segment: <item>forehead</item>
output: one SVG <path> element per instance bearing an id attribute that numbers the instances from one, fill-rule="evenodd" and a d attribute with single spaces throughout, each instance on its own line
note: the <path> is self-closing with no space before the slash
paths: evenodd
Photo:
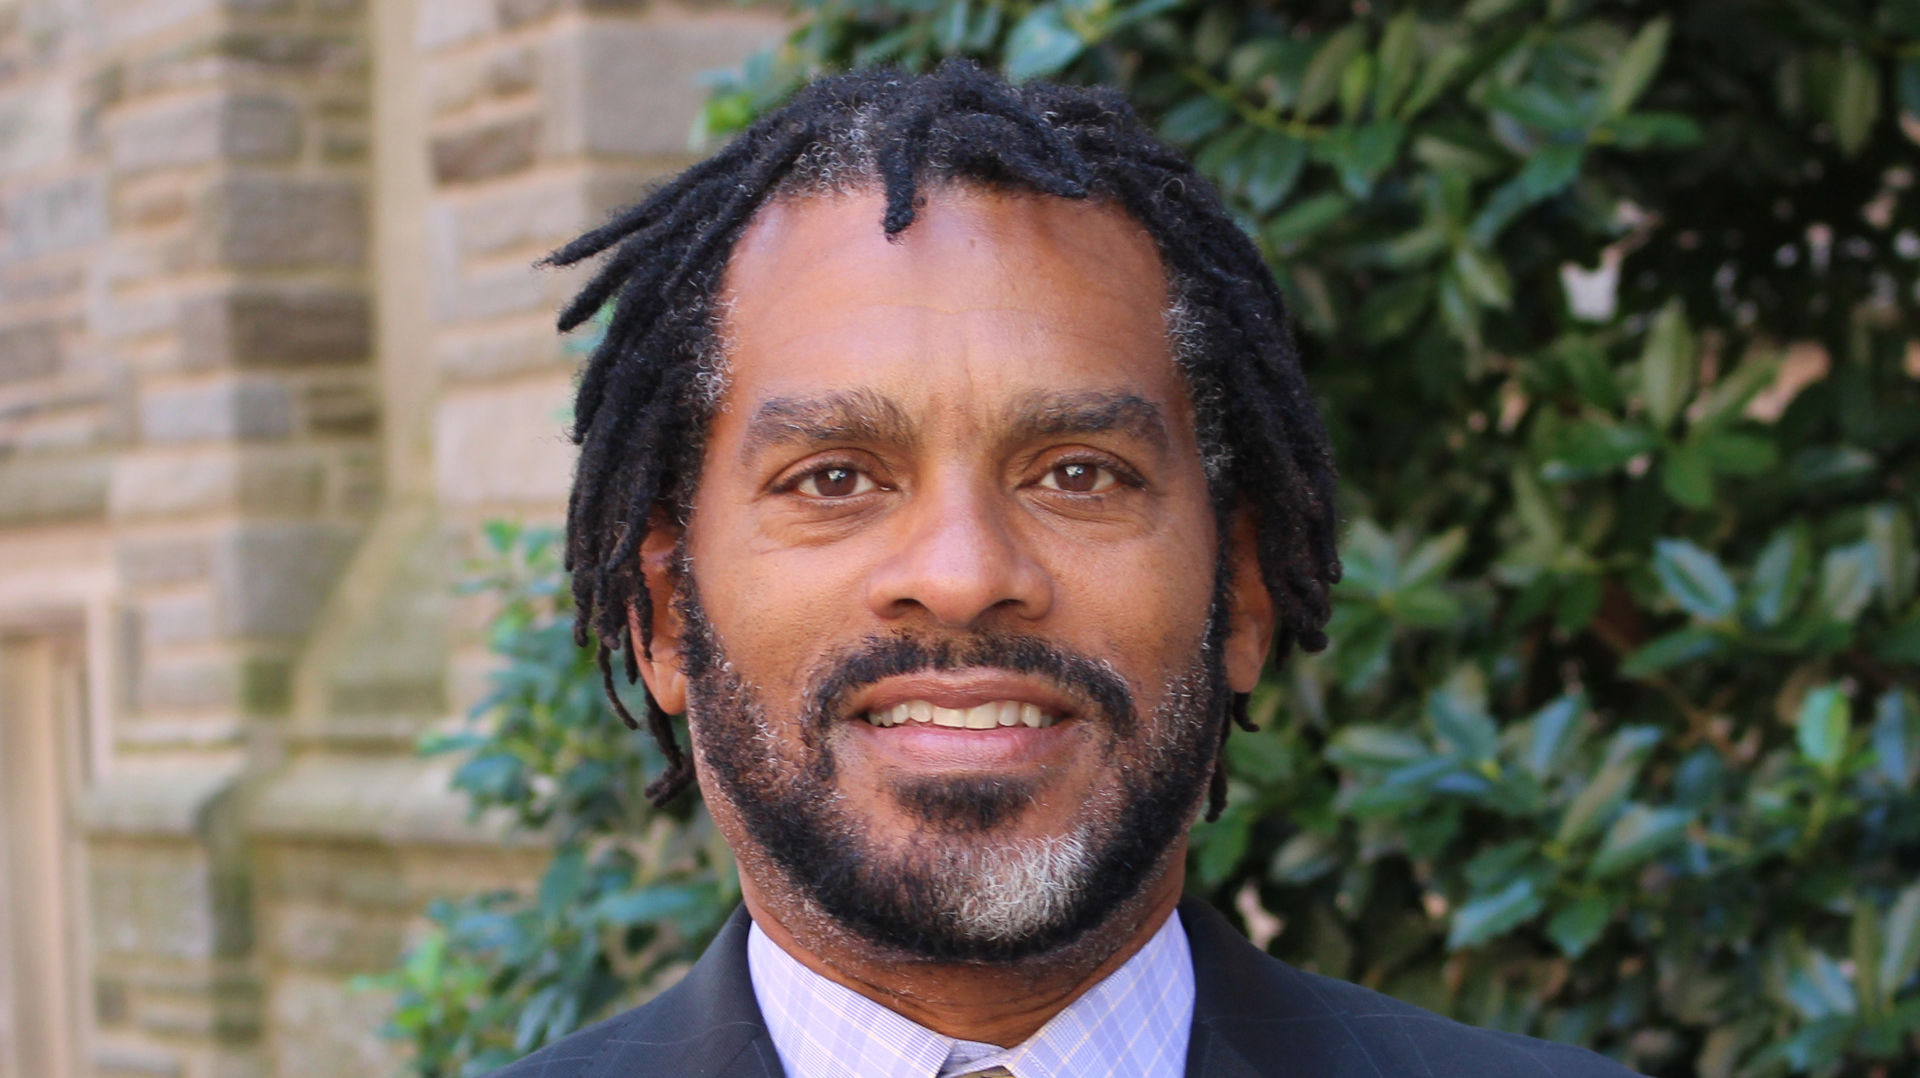
<path id="1" fill-rule="evenodd" d="M 911 227 L 891 238 L 881 231 L 884 197 L 878 190 L 790 196 L 765 206 L 741 237 L 727 265 L 723 304 L 731 393 L 769 395 L 906 380 L 925 393 L 1080 387 L 1118 389 L 1125 382 L 1184 399 L 1166 335 L 1167 281 L 1156 246 L 1143 227 L 1113 204 L 950 185 L 927 189 Z"/>

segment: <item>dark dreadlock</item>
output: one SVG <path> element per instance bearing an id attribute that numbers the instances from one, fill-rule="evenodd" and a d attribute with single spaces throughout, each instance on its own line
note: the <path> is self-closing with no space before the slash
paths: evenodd
<path id="1" fill-rule="evenodd" d="M 630 684 L 651 644 L 652 604 L 637 554 L 657 508 L 687 509 L 698 474 L 702 440 L 720 378 L 716 294 L 735 241 L 762 205 L 775 198 L 866 186 L 885 188 L 884 232 L 893 237 L 912 224 L 921 186 L 948 181 L 1118 203 L 1152 235 L 1169 276 L 1175 351 L 1193 392 L 1216 516 L 1242 506 L 1253 516 L 1259 569 L 1279 609 L 1278 650 L 1323 648 L 1331 585 L 1339 576 L 1333 505 L 1334 468 L 1324 427 L 1302 376 L 1274 277 L 1207 183 L 1185 159 L 1150 135 L 1117 91 L 1039 84 L 1013 87 L 967 62 L 949 62 L 928 75 L 860 71 L 814 82 L 710 158 L 655 190 L 646 200 L 551 254 L 549 263 L 566 266 L 610 250 L 614 253 L 558 318 L 562 332 L 575 328 L 613 300 L 612 319 L 579 384 L 572 437 L 582 447 L 569 504 L 566 559 L 577 609 L 575 635 L 582 647 L 593 637 L 608 698 L 630 728 L 639 726 L 616 694 L 612 652 L 621 651 Z M 645 720 L 669 764 L 646 794 L 661 805 L 690 784 L 694 770 L 666 715 L 649 693 Z M 1220 719 L 1220 748 L 1234 723 L 1251 730 L 1246 694 L 1233 694 Z M 1216 817 L 1226 801 L 1223 760 L 1214 770 L 1208 818 Z M 642 639 L 628 639 L 630 606 Z"/>

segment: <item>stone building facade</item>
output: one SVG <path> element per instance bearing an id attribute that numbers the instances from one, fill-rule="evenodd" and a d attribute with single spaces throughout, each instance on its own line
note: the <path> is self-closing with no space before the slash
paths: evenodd
<path id="1" fill-rule="evenodd" d="M 442 768 L 413 754 L 419 732 L 462 712 L 486 673 L 477 611 L 448 590 L 483 519 L 558 517 L 571 464 L 563 417 L 574 360 L 552 333 L 552 313 L 579 275 L 534 269 L 535 258 L 685 162 L 701 72 L 733 65 L 783 29 L 769 9 L 667 0 L 0 0 L 0 1078 L 312 1078 L 397 1072 L 395 1049 L 374 1035 L 385 1001 L 347 987 L 353 973 L 388 967 L 429 896 L 532 878 L 539 854 L 467 821 Z"/>

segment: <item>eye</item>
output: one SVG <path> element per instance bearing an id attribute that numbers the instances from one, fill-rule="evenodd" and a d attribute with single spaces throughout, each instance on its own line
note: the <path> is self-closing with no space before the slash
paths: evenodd
<path id="1" fill-rule="evenodd" d="M 1043 476 L 1039 485 L 1045 488 L 1078 494 L 1101 493 L 1114 486 L 1118 480 L 1113 471 L 1096 463 L 1077 461 L 1059 463 Z"/>
<path id="2" fill-rule="evenodd" d="M 878 489 L 878 484 L 866 473 L 847 465 L 830 465 L 813 470 L 799 477 L 791 489 L 806 497 L 826 499 L 834 499 L 852 497 Z"/>

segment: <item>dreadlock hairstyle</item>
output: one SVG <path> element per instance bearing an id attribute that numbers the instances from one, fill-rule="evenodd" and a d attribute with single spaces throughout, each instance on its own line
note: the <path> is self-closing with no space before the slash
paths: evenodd
<path id="1" fill-rule="evenodd" d="M 1152 136 L 1117 91 L 1043 84 L 1014 87 L 968 62 L 948 62 L 927 75 L 865 70 L 815 81 L 711 157 L 653 191 L 644 201 L 554 252 L 546 261 L 564 267 L 612 250 L 611 256 L 558 318 L 561 332 L 576 328 L 612 301 L 611 319 L 579 382 L 572 436 L 581 449 L 569 505 L 566 548 L 580 646 L 593 639 L 607 697 L 629 727 L 640 727 L 616 694 L 613 652 L 622 652 L 628 683 L 638 680 L 638 653 L 650 653 L 653 610 L 637 554 L 657 511 L 686 512 L 697 480 L 704 429 L 725 383 L 725 353 L 719 290 L 733 245 L 761 206 L 778 198 L 865 187 L 885 190 L 884 232 L 891 238 L 911 226 L 922 189 L 948 182 L 1119 205 L 1151 234 L 1168 273 L 1170 338 L 1194 398 L 1215 513 L 1223 523 L 1239 507 L 1253 517 L 1259 570 L 1278 608 L 1277 651 L 1324 648 L 1330 586 L 1338 579 L 1331 451 L 1321 418 L 1306 386 L 1273 274 L 1193 165 Z M 670 718 L 648 694 L 645 719 L 668 764 L 645 794 L 662 805 L 693 781 L 693 764 L 676 739 Z M 1219 717 L 1219 748 L 1234 724 L 1251 729 L 1246 694 L 1231 694 Z M 1214 768 L 1207 819 L 1218 817 L 1226 795 L 1223 760 Z M 630 609 L 641 638 L 630 639 Z"/>

